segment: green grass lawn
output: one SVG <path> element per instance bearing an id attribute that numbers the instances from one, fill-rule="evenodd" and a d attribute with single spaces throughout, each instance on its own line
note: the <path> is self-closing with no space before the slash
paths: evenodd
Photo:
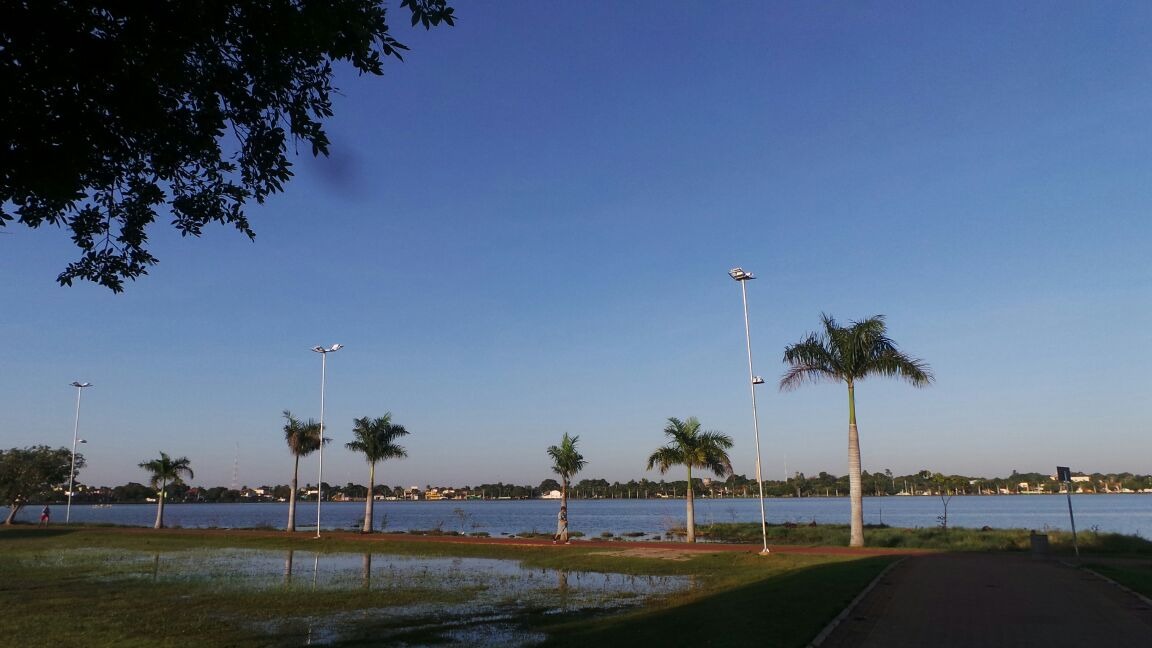
<path id="1" fill-rule="evenodd" d="M 946 529 L 934 527 L 912 529 L 870 525 L 865 527 L 865 539 L 867 546 L 874 547 L 944 551 L 1029 551 L 1031 547 L 1030 529 L 979 529 L 956 527 Z M 812 526 L 769 524 L 767 528 L 769 545 L 804 546 L 846 546 L 849 539 L 849 525 L 824 524 Z M 1079 551 L 1100 554 L 1152 554 L 1152 542 L 1137 536 L 1081 530 L 1077 537 Z M 723 542 L 760 544 L 762 535 L 761 525 L 757 523 L 716 523 L 698 528 L 698 535 L 703 538 Z M 1074 553 L 1072 533 L 1064 531 L 1047 531 L 1050 550 L 1054 553 L 1068 555 Z"/>
<path id="2" fill-rule="evenodd" d="M 1152 598 L 1152 560 L 1130 561 L 1118 560 L 1101 563 L 1091 560 L 1086 561 L 1085 566 L 1147 597 Z"/>
<path id="3" fill-rule="evenodd" d="M 895 557 L 781 554 L 762 557 L 750 551 L 677 553 L 633 551 L 627 543 L 580 543 L 565 547 L 501 544 L 453 544 L 347 534 L 323 538 L 210 530 L 151 530 L 106 528 L 44 529 L 18 528 L 0 530 L 0 604 L 7 620 L 5 636 L 23 646 L 251 646 L 431 644 L 446 641 L 485 645 L 505 642 L 611 646 L 637 643 L 730 645 L 803 646 Z M 444 578 L 389 577 L 389 556 L 452 564 L 470 558 L 500 559 L 524 566 L 524 575 L 473 583 L 464 567 Z M 578 606 L 566 606 L 570 594 L 609 578 L 604 575 L 623 574 L 644 586 L 645 578 L 680 584 L 671 592 L 651 597 L 612 593 Z M 357 567 L 314 584 L 309 578 L 312 561 L 297 564 L 293 575 L 283 574 L 283 557 L 296 554 L 334 563 L 342 560 Z M 250 567 L 215 561 L 214 556 L 270 556 L 268 577 L 253 581 Z M 375 568 L 371 578 L 360 579 L 360 560 Z M 522 581 L 535 579 L 537 589 L 525 594 Z M 668 551 L 684 547 L 671 542 Z"/>

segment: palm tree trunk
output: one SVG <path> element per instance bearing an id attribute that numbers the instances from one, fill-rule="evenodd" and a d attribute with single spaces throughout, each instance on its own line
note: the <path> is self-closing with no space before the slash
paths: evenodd
<path id="1" fill-rule="evenodd" d="M 567 516 L 568 486 L 568 478 L 566 474 L 561 474 L 562 481 L 561 498 L 561 511 L 565 512 L 564 533 L 566 536 L 568 527 L 567 524 Z M 567 542 L 568 538 L 561 535 L 559 522 L 558 524 L 557 533 L 553 540 Z"/>
<path id="2" fill-rule="evenodd" d="M 293 475 L 291 480 L 288 513 L 288 519 L 286 529 L 287 532 L 295 532 L 296 528 L 295 518 L 296 514 L 296 505 L 298 481 L 298 477 L 299 455 L 295 455 Z"/>
<path id="3" fill-rule="evenodd" d="M 373 495 L 374 487 L 374 475 L 375 463 L 370 463 L 370 476 L 366 501 L 362 533 L 371 533 L 373 526 L 373 515 L 374 499 Z"/>
<path id="4" fill-rule="evenodd" d="M 864 547 L 861 469 L 861 454 L 854 402 L 854 383 L 848 382 L 849 406 L 849 435 L 848 442 L 849 464 L 850 508 L 851 512 L 850 523 L 850 547 Z"/>
<path id="5" fill-rule="evenodd" d="M 686 541 L 689 543 L 695 543 L 694 502 L 692 483 L 692 474 L 690 463 L 687 467 L 687 485 L 686 493 L 687 525 L 686 523 L 687 534 Z"/>
<path id="6" fill-rule="evenodd" d="M 158 497 L 158 502 L 157 515 L 154 524 L 154 529 L 159 529 L 163 528 L 163 517 L 165 498 L 165 491 L 166 483 L 162 482 Z"/>

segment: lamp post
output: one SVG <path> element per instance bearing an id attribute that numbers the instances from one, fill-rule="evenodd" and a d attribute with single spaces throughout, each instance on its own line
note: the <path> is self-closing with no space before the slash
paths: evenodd
<path id="1" fill-rule="evenodd" d="M 746 281 L 756 278 L 753 274 L 738 267 L 729 271 L 730 276 L 740 284 L 742 292 L 749 376 L 749 386 L 751 394 L 754 425 L 755 449 L 755 470 L 757 483 L 759 491 L 759 501 L 762 525 L 762 531 L 763 547 L 760 553 L 764 555 L 770 553 L 767 544 L 766 517 L 764 500 L 763 481 L 761 473 L 761 460 L 758 419 L 755 385 L 763 384 L 764 380 L 760 376 L 756 376 L 753 371 L 746 287 Z"/>
<path id="2" fill-rule="evenodd" d="M 70 384 L 77 388 L 77 396 L 74 426 L 74 432 L 71 456 L 71 468 L 69 478 L 69 483 L 67 497 L 66 514 L 65 523 L 70 523 L 70 512 L 73 493 L 76 464 L 76 452 L 77 444 L 84 441 L 79 440 L 78 435 L 78 426 L 81 398 L 82 390 L 93 385 L 91 383 L 75 381 Z"/>
<path id="3" fill-rule="evenodd" d="M 322 354 L 321 408 L 320 414 L 319 473 L 317 487 L 317 521 L 316 538 L 321 538 L 321 506 L 323 491 L 322 487 L 323 465 L 324 425 L 326 370 L 326 354 L 340 350 L 343 345 L 335 344 L 327 348 L 320 346 L 313 347 L 312 351 Z"/>

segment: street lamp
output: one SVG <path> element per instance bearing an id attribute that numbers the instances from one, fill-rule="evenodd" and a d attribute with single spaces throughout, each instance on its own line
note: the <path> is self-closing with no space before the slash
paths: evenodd
<path id="1" fill-rule="evenodd" d="M 761 472 L 761 462 L 758 419 L 755 386 L 764 383 L 763 378 L 754 374 L 753 370 L 746 288 L 746 281 L 756 278 L 753 274 L 738 267 L 729 271 L 730 276 L 741 285 L 743 301 L 749 376 L 749 385 L 751 394 L 754 425 L 755 447 L 756 456 L 755 461 L 756 478 L 759 491 L 759 501 L 762 524 L 763 549 L 760 553 L 764 555 L 770 553 L 767 544 L 766 517 L 764 500 L 763 483 Z"/>
<path id="2" fill-rule="evenodd" d="M 319 473 L 317 487 L 317 521 L 316 538 L 321 538 L 321 505 L 323 492 L 322 488 L 323 462 L 324 430 L 325 394 L 326 374 L 326 355 L 339 350 L 344 346 L 340 344 L 335 344 L 328 348 L 320 346 L 313 347 L 312 351 L 322 354 L 321 408 L 320 416 Z"/>
<path id="3" fill-rule="evenodd" d="M 73 442 L 71 456 L 71 469 L 69 477 L 65 523 L 70 523 L 70 512 L 73 493 L 75 471 L 76 469 L 76 449 L 79 442 L 87 442 L 79 440 L 78 435 L 78 426 L 81 398 L 82 390 L 93 385 L 91 383 L 75 381 L 70 384 L 77 388 L 77 395 Z"/>

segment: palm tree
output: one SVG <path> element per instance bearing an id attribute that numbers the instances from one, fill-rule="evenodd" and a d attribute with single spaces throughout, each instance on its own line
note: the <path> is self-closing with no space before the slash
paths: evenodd
<path id="1" fill-rule="evenodd" d="M 307 422 L 301 422 L 292 415 L 290 411 L 285 410 L 282 415 L 287 421 L 283 428 L 286 441 L 294 457 L 294 468 L 290 488 L 288 518 L 286 531 L 293 533 L 296 529 L 295 517 L 298 486 L 299 459 L 319 449 L 320 425 L 310 418 Z"/>
<path id="2" fill-rule="evenodd" d="M 559 445 L 555 445 L 547 447 L 547 453 L 553 460 L 552 470 L 561 477 L 561 508 L 566 510 L 568 486 L 572 477 L 585 467 L 586 461 L 576 448 L 579 436 L 571 436 L 565 432 Z"/>
<path id="3" fill-rule="evenodd" d="M 830 315 L 822 314 L 824 330 L 818 333 L 810 333 L 806 339 L 785 349 L 783 360 L 791 366 L 780 381 L 780 388 L 785 391 L 797 388 L 806 380 L 816 383 L 823 381 L 847 383 L 849 412 L 849 483 L 851 514 L 850 547 L 864 547 L 861 475 L 861 458 L 854 399 L 855 384 L 869 375 L 893 376 L 901 378 L 917 387 L 925 386 L 933 382 L 933 376 L 928 366 L 921 360 L 908 357 L 899 351 L 893 341 L 886 336 L 886 328 L 883 315 L 877 315 L 841 328 Z"/>
<path id="4" fill-rule="evenodd" d="M 354 430 L 355 440 L 346 444 L 347 449 L 357 452 L 363 453 L 370 465 L 370 475 L 362 530 L 363 534 L 371 532 L 372 528 L 374 497 L 373 498 L 375 466 L 377 462 L 393 458 L 403 458 L 407 456 L 406 450 L 394 442 L 398 438 L 410 434 L 402 425 L 391 423 L 391 413 L 387 412 L 381 417 L 374 419 L 366 417 L 354 419 Z"/>
<path id="5" fill-rule="evenodd" d="M 163 528 L 163 519 L 165 500 L 165 490 L 168 483 L 177 484 L 183 483 L 182 474 L 186 474 L 190 479 L 195 477 L 189 465 L 190 461 L 186 456 L 175 459 L 170 458 L 166 453 L 160 452 L 160 458 L 140 463 L 139 467 L 148 471 L 152 474 L 150 482 L 153 488 L 158 490 L 158 508 L 154 528 L 159 529 Z"/>
<path id="6" fill-rule="evenodd" d="M 693 416 L 684 421 L 670 417 L 663 433 L 671 440 L 668 444 L 656 450 L 648 459 L 647 468 L 658 467 L 661 474 L 665 474 L 672 465 L 684 465 L 687 470 L 687 480 L 688 486 L 686 490 L 687 512 L 687 542 L 695 543 L 694 504 L 694 496 L 692 484 L 692 469 L 696 467 L 710 470 L 718 477 L 723 478 L 732 472 L 731 462 L 726 451 L 734 445 L 730 437 L 720 432 L 708 431 L 700 431 L 700 422 Z"/>

